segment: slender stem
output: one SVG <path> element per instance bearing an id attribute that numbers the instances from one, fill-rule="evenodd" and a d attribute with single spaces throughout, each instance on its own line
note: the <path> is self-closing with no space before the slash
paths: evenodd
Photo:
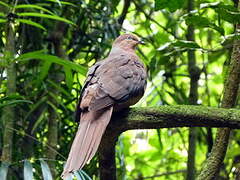
<path id="1" fill-rule="evenodd" d="M 189 50 L 188 53 L 188 70 L 190 77 L 190 83 L 189 100 L 189 104 L 195 105 L 197 104 L 198 96 L 198 81 L 200 77 L 200 70 L 196 64 L 196 58 L 194 50 Z M 187 175 L 186 179 L 189 180 L 194 180 L 195 178 L 195 158 L 196 146 L 197 128 L 193 127 L 189 129 L 188 145 L 189 143 L 188 150 L 187 170 Z M 186 39 L 189 41 L 193 41 L 195 40 L 194 35 L 194 29 L 193 25 L 189 25 L 187 31 Z M 188 4 L 187 11 L 190 12 L 194 9 L 194 0 L 188 0 Z"/>

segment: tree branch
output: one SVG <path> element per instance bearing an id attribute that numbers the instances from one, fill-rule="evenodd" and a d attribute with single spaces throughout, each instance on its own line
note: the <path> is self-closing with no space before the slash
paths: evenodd
<path id="1" fill-rule="evenodd" d="M 231 128 L 236 129 L 240 128 L 240 110 L 234 109 L 229 109 L 210 107 L 199 106 L 189 105 L 176 105 L 172 106 L 163 106 L 152 108 L 146 107 L 142 108 L 138 107 L 130 109 L 129 111 L 125 111 L 120 113 L 114 113 L 113 118 L 108 127 L 108 131 L 113 131 L 111 135 L 114 134 L 119 134 L 127 130 L 138 129 L 151 129 L 164 128 L 187 127 L 227 127 Z"/>
<path id="2" fill-rule="evenodd" d="M 141 108 L 140 107 L 132 108 L 128 110 L 116 113 L 114 113 L 109 125 L 108 126 L 103 138 L 99 149 L 100 165 L 100 179 L 103 180 L 107 178 L 109 180 L 116 180 L 116 165 L 115 159 L 110 158 L 110 160 L 104 157 L 113 157 L 113 153 L 115 152 L 114 147 L 118 136 L 125 131 L 129 130 L 138 129 L 153 129 L 164 128 L 187 127 L 226 127 L 234 129 L 240 129 L 240 110 L 236 109 L 228 109 L 212 107 L 208 107 L 192 105 L 175 105 L 173 106 L 163 106 L 151 108 L 147 107 Z"/>
<path id="3" fill-rule="evenodd" d="M 131 0 L 124 0 L 124 4 L 123 9 L 121 15 L 118 20 L 118 23 L 122 26 L 123 23 L 125 19 L 128 12 L 129 6 L 130 8 Z"/>

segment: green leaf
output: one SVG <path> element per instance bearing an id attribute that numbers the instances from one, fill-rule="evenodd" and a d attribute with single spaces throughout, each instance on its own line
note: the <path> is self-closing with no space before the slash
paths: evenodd
<path id="1" fill-rule="evenodd" d="M 47 9 L 42 7 L 42 6 L 35 5 L 31 4 L 21 4 L 16 6 L 15 5 L 15 9 L 24 9 L 29 8 L 34 9 L 38 9 L 48 13 L 54 15 L 54 13 Z"/>
<path id="2" fill-rule="evenodd" d="M 17 22 L 23 23 L 36 27 L 41 29 L 45 31 L 46 31 L 46 28 L 44 27 L 40 24 L 30 20 L 24 19 L 16 19 Z"/>
<path id="3" fill-rule="evenodd" d="M 0 5 L 4 6 L 8 8 L 10 8 L 10 6 L 6 3 L 2 1 L 0 1 Z"/>
<path id="4" fill-rule="evenodd" d="M 8 101 L 0 104 L 0 108 L 2 108 L 6 106 L 14 105 L 20 103 L 28 103 L 32 104 L 32 102 L 27 100 L 10 100 L 12 101 Z"/>
<path id="5" fill-rule="evenodd" d="M 86 180 L 92 180 L 88 175 L 87 173 L 82 170 L 79 171 L 88 179 Z"/>
<path id="6" fill-rule="evenodd" d="M 5 19 L 0 19 L 0 23 L 4 23 L 8 21 Z"/>
<path id="7" fill-rule="evenodd" d="M 1 180 L 7 180 L 7 175 L 8 171 L 9 163 L 5 162 L 2 162 L 1 165 L 0 170 L 0 174 Z"/>
<path id="8" fill-rule="evenodd" d="M 50 169 L 47 163 L 42 159 L 40 161 L 42 173 L 43 175 L 43 180 L 52 180 L 53 179 L 52 176 Z"/>
<path id="9" fill-rule="evenodd" d="M 81 172 L 78 170 L 79 171 L 75 171 L 74 174 L 77 179 L 78 180 L 85 180 L 85 179 Z"/>
<path id="10" fill-rule="evenodd" d="M 221 43 L 224 47 L 225 46 L 233 43 L 234 40 L 240 40 L 240 33 L 234 33 L 236 34 L 231 34 L 223 37 L 223 41 L 222 39 Z"/>
<path id="11" fill-rule="evenodd" d="M 55 101 L 56 103 L 57 101 L 57 105 L 61 105 L 63 108 L 63 109 L 67 111 L 66 107 L 61 99 L 58 98 L 60 97 L 55 94 L 49 91 L 48 94 L 48 95 L 54 99 Z M 55 110 L 56 108 L 56 112 L 58 108 L 56 106 Z"/>
<path id="12" fill-rule="evenodd" d="M 56 114 L 60 120 L 60 116 L 58 112 L 58 108 L 55 104 L 50 101 L 47 101 L 47 103 L 56 113 Z"/>
<path id="13" fill-rule="evenodd" d="M 33 168 L 31 163 L 27 160 L 25 160 L 24 163 L 24 180 L 32 180 L 33 178 Z"/>
<path id="14" fill-rule="evenodd" d="M 38 77 L 37 82 L 37 86 L 36 84 L 37 88 L 42 82 L 48 74 L 50 68 L 52 64 L 52 62 L 50 61 L 46 61 L 48 60 L 44 61 L 42 67 L 41 65 L 40 74 Z"/>
<path id="15" fill-rule="evenodd" d="M 78 7 L 74 4 L 69 2 L 63 1 L 61 1 L 59 2 L 63 5 L 69 5 L 74 7 Z M 47 1 L 57 3 L 56 0 L 45 0 Z"/>
<path id="16" fill-rule="evenodd" d="M 21 55 L 17 58 L 14 60 L 19 61 L 28 61 L 33 59 L 49 61 L 53 63 L 54 63 L 65 66 L 66 67 L 71 68 L 71 69 L 76 71 L 84 75 L 86 74 L 87 70 L 86 68 L 80 65 L 74 63 L 70 61 L 62 59 L 56 56 L 45 54 L 39 51 L 33 51 L 35 52 L 26 53 Z"/>
<path id="17" fill-rule="evenodd" d="M 5 96 L 0 98 L 0 102 L 11 100 L 24 99 L 24 97 L 19 95 L 20 94 L 13 94 L 11 95 Z"/>
<path id="18" fill-rule="evenodd" d="M 215 10 L 223 20 L 227 21 L 233 24 L 240 23 L 240 12 L 237 11 L 233 11 L 233 6 L 231 10 L 229 7 L 230 6 L 222 6 L 216 9 Z"/>
<path id="19" fill-rule="evenodd" d="M 59 5 L 61 8 L 61 2 L 59 0 L 55 0 Z"/>
<path id="20" fill-rule="evenodd" d="M 183 0 L 155 0 L 155 10 L 167 9 L 165 8 L 169 9 L 169 11 L 173 12 L 183 7 L 185 1 Z"/>
<path id="21" fill-rule="evenodd" d="M 25 116 L 24 121 L 26 121 L 31 114 L 43 103 L 48 99 L 46 98 L 48 97 L 44 96 L 43 97 L 39 99 L 36 103 L 34 103 L 30 110 Z"/>
<path id="22" fill-rule="evenodd" d="M 45 107 L 42 112 L 40 116 L 38 118 L 34 124 L 32 129 L 31 131 L 32 135 L 36 129 L 40 123 L 41 123 L 45 116 L 46 108 L 47 107 Z"/>
<path id="23" fill-rule="evenodd" d="M 24 13 L 17 13 L 18 16 L 22 16 L 33 17 L 38 17 L 51 19 L 61 21 L 72 25 L 76 25 L 71 21 L 66 19 L 55 15 L 44 14 L 40 13 L 26 12 Z"/>
<path id="24" fill-rule="evenodd" d="M 66 84 L 69 89 L 72 89 L 73 83 L 73 77 L 71 69 L 65 66 L 64 68 L 65 76 Z"/>
<path id="25" fill-rule="evenodd" d="M 69 98 L 72 98 L 71 93 L 69 93 L 69 92 L 64 89 L 66 88 L 62 88 L 61 85 L 54 82 L 48 79 L 47 81 L 50 85 L 54 87 L 59 91 L 65 95 Z"/>
<path id="26" fill-rule="evenodd" d="M 214 2 L 210 3 L 201 3 L 200 5 L 200 9 L 207 8 L 215 8 L 220 6 L 218 5 L 222 3 L 220 2 Z"/>
<path id="27" fill-rule="evenodd" d="M 178 40 L 173 43 L 171 44 L 176 47 L 187 48 L 200 48 L 200 47 L 196 42 L 192 41 Z"/>
<path id="28" fill-rule="evenodd" d="M 157 132 L 159 145 L 160 149 L 163 149 L 163 146 L 161 134 L 161 130 L 160 129 L 156 129 Z M 160 152 L 161 152 L 161 151 L 160 150 Z"/>
<path id="29" fill-rule="evenodd" d="M 218 26 L 212 23 L 211 25 L 210 23 L 210 28 L 211 28 L 217 31 L 222 35 L 224 36 L 225 32 L 223 27 Z"/>
<path id="30" fill-rule="evenodd" d="M 155 10 L 159 10 L 163 9 L 167 7 L 168 0 L 155 0 Z"/>
<path id="31" fill-rule="evenodd" d="M 157 50 L 160 51 L 165 51 L 165 50 L 170 48 L 171 44 L 172 43 L 168 42 L 158 48 Z"/>
<path id="32" fill-rule="evenodd" d="M 195 15 L 196 16 L 188 16 L 186 19 L 186 24 L 189 25 L 193 25 L 197 27 L 209 27 L 209 23 L 210 25 L 211 23 L 208 18 Z"/>
<path id="33" fill-rule="evenodd" d="M 224 35 L 224 30 L 223 28 L 218 26 L 210 21 L 208 18 L 200 16 L 194 15 L 195 16 L 190 16 L 186 17 L 186 24 L 189 25 L 193 25 L 198 28 L 202 28 L 206 27 L 211 28 L 217 31 L 222 35 Z"/>

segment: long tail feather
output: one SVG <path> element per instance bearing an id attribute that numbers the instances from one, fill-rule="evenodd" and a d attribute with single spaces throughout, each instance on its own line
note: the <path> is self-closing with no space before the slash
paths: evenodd
<path id="1" fill-rule="evenodd" d="M 80 125 L 72 145 L 64 170 L 62 174 L 62 178 L 64 179 L 68 176 L 73 172 L 77 170 L 82 168 L 88 161 L 92 159 L 96 152 L 100 143 L 102 136 L 111 118 L 113 108 L 112 106 L 110 107 L 103 109 L 105 110 L 98 111 L 92 112 L 94 111 L 83 112 L 81 118 Z"/>

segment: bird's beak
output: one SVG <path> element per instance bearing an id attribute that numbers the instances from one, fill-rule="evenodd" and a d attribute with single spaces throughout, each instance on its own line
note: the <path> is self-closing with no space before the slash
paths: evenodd
<path id="1" fill-rule="evenodd" d="M 145 45 L 145 42 L 143 40 L 139 40 L 138 43 L 138 44 Z"/>

